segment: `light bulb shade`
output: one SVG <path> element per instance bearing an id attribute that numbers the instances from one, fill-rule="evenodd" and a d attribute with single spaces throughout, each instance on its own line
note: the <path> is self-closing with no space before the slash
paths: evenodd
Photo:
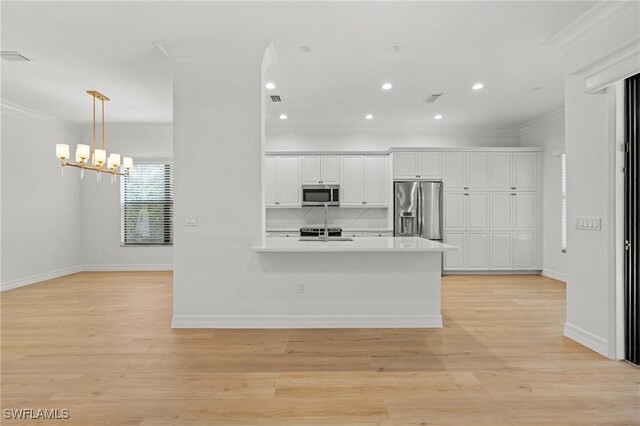
<path id="1" fill-rule="evenodd" d="M 123 157 L 122 162 L 122 167 L 128 170 L 132 168 L 133 166 L 133 159 L 130 157 Z"/>
<path id="2" fill-rule="evenodd" d="M 69 145 L 67 144 L 56 144 L 56 157 L 62 160 L 69 158 Z"/>
<path id="3" fill-rule="evenodd" d="M 89 159 L 90 155 L 90 146 L 88 145 L 82 144 L 78 144 L 76 150 L 76 161 L 79 162 L 83 163 L 87 161 Z"/>
<path id="4" fill-rule="evenodd" d="M 113 164 L 113 160 L 112 157 L 108 157 L 110 158 L 107 158 L 107 168 L 108 170 L 112 170 L 117 168 L 117 166 Z"/>
<path id="5" fill-rule="evenodd" d="M 116 167 L 120 166 L 121 162 L 121 159 L 120 154 L 115 153 L 111 153 L 109 156 L 109 160 L 110 160 L 112 165 Z"/>
<path id="6" fill-rule="evenodd" d="M 106 151 L 101 149 L 95 149 L 94 152 L 94 162 L 93 160 L 94 165 L 101 165 L 105 163 L 106 161 Z"/>

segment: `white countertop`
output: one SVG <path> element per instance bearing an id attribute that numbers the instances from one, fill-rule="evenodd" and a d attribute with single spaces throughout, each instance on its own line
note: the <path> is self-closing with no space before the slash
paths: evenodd
<path id="1" fill-rule="evenodd" d="M 374 238 L 356 238 L 352 241 L 331 241 L 327 242 L 319 241 L 299 241 L 298 238 L 265 238 L 263 243 L 252 247 L 252 250 L 259 252 L 435 252 L 454 251 L 459 249 L 457 247 L 418 237 L 378 237 Z"/>

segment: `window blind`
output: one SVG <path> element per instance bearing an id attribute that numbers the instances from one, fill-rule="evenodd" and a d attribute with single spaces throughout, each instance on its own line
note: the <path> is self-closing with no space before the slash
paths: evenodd
<path id="1" fill-rule="evenodd" d="M 566 252 L 567 246 L 567 198 L 566 200 L 567 192 L 566 169 L 566 153 L 561 154 L 561 250 Z"/>
<path id="2" fill-rule="evenodd" d="M 172 245 L 173 241 L 173 167 L 169 164 L 136 164 L 121 180 L 121 245 Z"/>

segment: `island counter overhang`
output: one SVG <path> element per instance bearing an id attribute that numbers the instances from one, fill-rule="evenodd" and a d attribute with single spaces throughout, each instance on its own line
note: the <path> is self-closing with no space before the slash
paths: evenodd
<path id="1" fill-rule="evenodd" d="M 295 297 L 299 303 L 298 326 L 302 328 L 433 328 L 442 327 L 441 303 L 441 272 L 443 252 L 457 250 L 456 247 L 417 237 L 379 237 L 375 238 L 356 238 L 352 241 L 300 241 L 294 238 L 265 238 L 262 243 L 251 247 L 257 253 L 267 285 L 297 288 Z M 292 326 L 286 319 L 281 326 L 287 328 Z M 269 327 L 278 327 L 278 324 L 269 323 Z"/>

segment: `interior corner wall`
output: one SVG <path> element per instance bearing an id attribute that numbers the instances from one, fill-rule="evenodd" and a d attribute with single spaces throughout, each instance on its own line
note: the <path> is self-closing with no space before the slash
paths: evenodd
<path id="1" fill-rule="evenodd" d="M 82 182 L 83 202 L 83 216 L 82 220 L 83 234 L 83 262 L 85 270 L 97 270 L 101 271 L 118 270 L 169 270 L 173 268 L 173 246 L 167 246 L 121 246 L 120 177 L 116 183 L 110 184 L 108 176 L 103 176 L 102 182 L 97 182 L 94 173 L 89 173 Z M 107 151 L 119 153 L 123 156 L 132 156 L 135 164 L 146 160 L 163 159 L 171 159 L 173 155 L 173 132 L 171 124 L 107 124 L 106 130 L 107 140 Z M 89 144 L 92 136 L 91 126 L 84 126 L 82 140 Z"/>
<path id="2" fill-rule="evenodd" d="M 76 171 L 66 168 L 62 177 L 60 164 L 55 155 L 55 143 L 66 143 L 72 146 L 80 142 L 80 128 L 34 112 L 2 104 L 2 163 L 1 167 L 2 243 L 1 287 L 5 290 L 80 271 L 82 262 L 82 195 L 80 183 Z"/>
<path id="3" fill-rule="evenodd" d="M 564 281 L 566 280 L 567 254 L 561 252 L 561 159 L 558 154 L 565 150 L 565 119 L 563 113 L 554 113 L 550 116 L 544 117 L 536 124 L 524 127 L 521 133 L 520 142 L 522 146 L 540 147 L 544 148 L 543 159 L 543 227 L 543 275 Z"/>
<path id="4" fill-rule="evenodd" d="M 392 147 L 514 147 L 520 146 L 520 136 L 517 128 L 489 128 L 475 127 L 452 127 L 411 129 L 399 128 L 318 128 L 312 127 L 282 128 L 266 127 L 265 151 L 384 151 Z"/>

